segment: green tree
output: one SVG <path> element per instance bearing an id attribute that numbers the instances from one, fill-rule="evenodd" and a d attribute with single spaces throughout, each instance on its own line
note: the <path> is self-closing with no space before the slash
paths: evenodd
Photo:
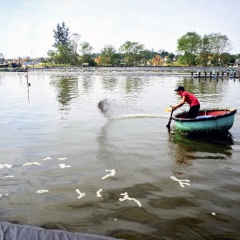
<path id="1" fill-rule="evenodd" d="M 123 53 L 124 55 L 124 62 L 129 66 L 136 65 L 142 57 L 141 55 L 144 50 L 144 45 L 141 44 L 137 42 L 126 41 L 121 47 L 120 45 L 119 51 Z"/>
<path id="2" fill-rule="evenodd" d="M 229 40 L 227 36 L 219 33 L 213 33 L 206 36 L 209 38 L 209 42 L 212 55 L 212 57 L 211 61 L 216 65 L 220 64 L 221 59 L 220 58 L 221 54 L 225 52 L 227 52 L 231 49 L 231 45 Z"/>
<path id="3" fill-rule="evenodd" d="M 69 32 L 69 28 L 67 27 L 66 26 L 64 22 L 61 23 L 63 24 L 57 24 L 57 29 L 52 31 L 54 32 L 54 34 L 55 42 L 53 46 L 57 48 L 60 45 L 64 45 L 69 44 L 70 40 Z"/>
<path id="4" fill-rule="evenodd" d="M 81 63 L 87 63 L 92 66 L 95 64 L 93 58 L 93 53 L 92 55 L 93 47 L 87 42 L 82 42 L 80 45 L 80 49 L 81 55 L 80 59 Z"/>
<path id="5" fill-rule="evenodd" d="M 139 55 L 139 59 L 142 64 L 145 65 L 146 65 L 148 61 L 152 60 L 153 57 L 157 55 L 157 52 L 155 52 L 152 50 L 143 49 L 140 53 Z"/>
<path id="6" fill-rule="evenodd" d="M 77 33 L 73 33 L 70 38 L 71 43 L 73 52 L 73 61 L 77 66 L 78 62 L 79 55 L 78 53 L 78 49 L 80 41 L 81 36 Z"/>
<path id="7" fill-rule="evenodd" d="M 68 44 L 63 44 L 65 45 L 58 45 L 57 49 L 58 49 L 57 53 L 55 57 L 55 59 L 56 63 L 69 64 L 70 64 L 74 65 L 75 63 L 74 54 L 73 50 L 72 45 Z"/>
<path id="8" fill-rule="evenodd" d="M 240 54 L 236 54 L 235 57 L 237 59 L 239 59 L 240 58 Z"/>
<path id="9" fill-rule="evenodd" d="M 183 57 L 182 59 L 184 63 L 190 65 L 188 66 L 194 65 L 196 64 L 196 60 L 198 52 L 199 52 L 199 48 L 201 41 L 201 36 L 199 35 L 195 32 L 189 32 L 187 33 L 179 39 L 178 40 L 177 45 L 177 49 L 179 53 L 183 55 Z"/>
<path id="10" fill-rule="evenodd" d="M 159 55 L 163 58 L 169 55 L 169 52 L 162 49 L 160 50 L 158 50 Z"/>
<path id="11" fill-rule="evenodd" d="M 211 49 L 210 40 L 208 36 L 209 35 L 204 35 L 204 36 L 201 40 L 199 48 L 198 63 L 202 65 L 203 66 L 207 66 L 210 59 L 211 53 Z"/>
<path id="12" fill-rule="evenodd" d="M 3 64 L 5 61 L 4 55 L 1 53 L 0 54 L 0 64 Z"/>
<path id="13" fill-rule="evenodd" d="M 56 63 L 61 64 L 68 64 L 75 65 L 78 63 L 78 59 L 77 48 L 79 43 L 80 35 L 76 33 L 72 34 L 71 38 L 69 29 L 63 21 L 62 24 L 57 24 L 57 28 L 53 30 L 54 34 L 54 37 L 55 41 L 53 45 L 56 49 L 55 51 L 52 50 L 48 51 L 48 54 L 52 60 Z"/>
<path id="14" fill-rule="evenodd" d="M 92 54 L 93 48 L 88 42 L 82 42 L 80 46 L 81 46 L 81 50 L 80 50 L 83 56 L 84 55 L 88 55 L 86 54 L 91 55 Z"/>
<path id="15" fill-rule="evenodd" d="M 100 56 L 101 54 L 102 63 L 105 65 L 109 65 L 109 64 L 114 66 L 115 65 L 116 65 L 118 60 L 118 56 L 116 52 L 116 49 L 111 45 L 105 45 L 103 49 L 101 51 Z"/>
<path id="16" fill-rule="evenodd" d="M 236 61 L 237 57 L 237 55 L 232 55 L 228 53 L 222 53 L 220 56 L 221 61 L 225 66 L 225 64 L 228 65 L 234 65 Z"/>
<path id="17" fill-rule="evenodd" d="M 232 57 L 229 53 L 223 53 L 220 55 L 220 59 L 223 64 L 232 64 L 231 60 L 232 60 L 231 56 Z M 235 62 L 234 60 L 233 63 Z"/>
<path id="18" fill-rule="evenodd" d="M 51 62 L 55 62 L 55 58 L 57 54 L 57 51 L 52 50 L 48 50 L 47 54 L 49 57 Z"/>

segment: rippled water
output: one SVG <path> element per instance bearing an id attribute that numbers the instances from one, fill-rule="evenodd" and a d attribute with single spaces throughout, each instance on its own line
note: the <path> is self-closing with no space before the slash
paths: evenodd
<path id="1" fill-rule="evenodd" d="M 0 123 L 1 128 L 0 149 L 1 156 L 0 167 L 1 176 L 0 195 L 0 220 L 40 226 L 45 228 L 97 234 L 126 239 L 239 239 L 240 209 L 240 113 L 240 83 L 238 79 L 200 80 L 179 76 L 130 75 L 122 75 L 40 72 L 30 72 L 28 76 L 23 73 L 0 73 L 0 110 L 1 114 Z M 176 132 L 173 121 L 170 133 L 166 127 L 170 113 L 163 112 L 165 108 L 180 101 L 179 97 L 173 90 L 179 85 L 184 85 L 186 89 L 196 94 L 201 102 L 201 107 L 234 107 L 238 109 L 234 125 L 228 135 L 205 137 L 188 137 Z M 103 114 L 97 107 L 98 102 L 106 98 L 109 104 L 107 112 Z M 185 105 L 182 110 L 189 109 Z"/>

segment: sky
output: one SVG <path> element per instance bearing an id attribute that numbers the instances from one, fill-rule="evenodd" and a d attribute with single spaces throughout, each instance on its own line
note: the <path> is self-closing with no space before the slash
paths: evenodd
<path id="1" fill-rule="evenodd" d="M 188 32 L 195 32 L 201 36 L 212 33 L 219 33 L 228 37 L 232 47 L 229 53 L 236 54 L 240 54 L 240 41 L 239 18 L 240 0 L 6 0 L 0 0 L 0 51 L 6 59 L 10 58 L 27 57 L 37 58 L 38 57 L 47 57 L 48 50 L 54 50 L 53 46 L 54 42 L 53 31 L 57 26 L 63 22 L 69 27 L 70 34 L 75 33 L 81 35 L 80 42 L 88 42 L 93 48 L 93 52 L 100 52 L 105 45 L 112 45 L 116 50 L 127 41 L 137 42 L 144 45 L 146 49 L 155 51 L 164 50 L 169 52 L 176 53 L 177 45 L 177 40 Z"/>

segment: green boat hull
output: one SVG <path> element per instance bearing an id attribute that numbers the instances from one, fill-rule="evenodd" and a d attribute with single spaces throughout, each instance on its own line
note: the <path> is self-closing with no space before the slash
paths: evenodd
<path id="1" fill-rule="evenodd" d="M 183 115 L 185 112 L 178 114 L 173 117 L 173 120 L 175 120 L 175 125 L 178 130 L 182 132 L 186 132 L 190 133 L 197 132 L 207 132 L 220 131 L 225 132 L 229 130 L 233 125 L 236 111 L 236 109 L 231 109 L 227 112 L 223 114 L 213 116 L 209 115 L 202 115 L 202 112 L 212 111 L 212 112 L 216 111 L 220 111 L 219 109 L 215 110 L 211 109 L 212 110 L 206 110 L 200 111 L 200 116 L 196 118 L 192 119 L 177 117 Z"/>

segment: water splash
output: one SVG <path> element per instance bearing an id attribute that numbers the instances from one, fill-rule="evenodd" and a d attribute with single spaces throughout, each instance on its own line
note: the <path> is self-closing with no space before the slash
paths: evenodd
<path id="1" fill-rule="evenodd" d="M 111 120 L 127 119 L 136 118 L 169 118 L 169 116 L 167 115 L 147 114 L 143 113 L 141 108 L 140 110 L 135 108 L 131 105 L 126 105 L 125 103 L 121 103 L 114 101 L 116 100 L 103 99 L 98 103 L 98 107 L 104 115 L 110 119 Z M 133 112 L 139 112 L 135 114 Z"/>
<path id="2" fill-rule="evenodd" d="M 134 118 L 169 118 L 169 116 L 163 115 L 146 114 L 125 114 L 127 115 L 123 115 L 112 117 L 111 116 L 111 120 L 129 119 Z"/>

